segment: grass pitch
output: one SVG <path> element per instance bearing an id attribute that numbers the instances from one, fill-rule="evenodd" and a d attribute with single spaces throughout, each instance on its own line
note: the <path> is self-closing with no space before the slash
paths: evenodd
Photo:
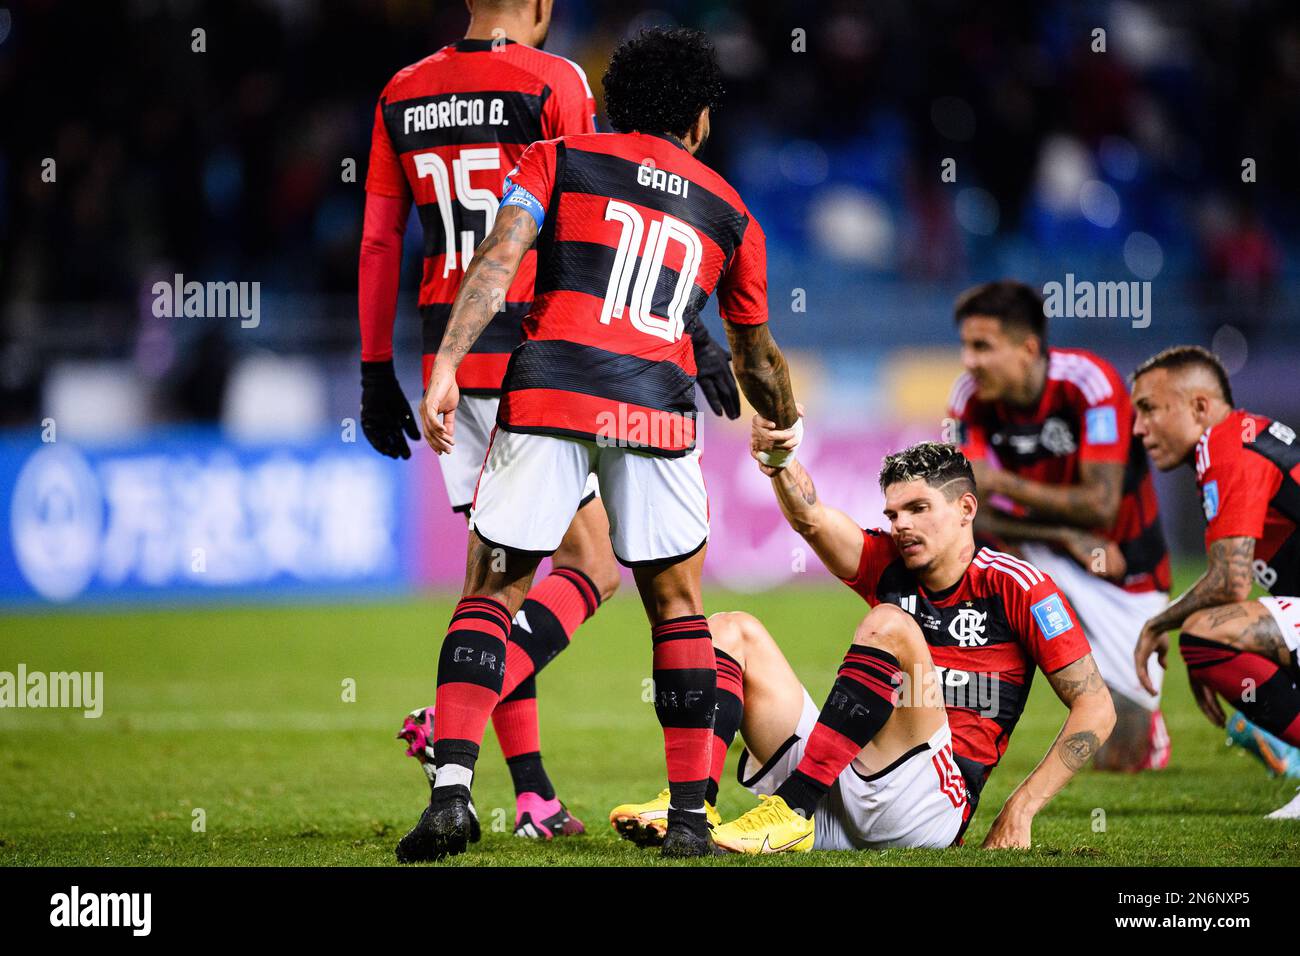
<path id="1" fill-rule="evenodd" d="M 448 599 L 358 605 L 217 607 L 148 611 L 49 612 L 0 617 L 0 671 L 104 671 L 104 714 L 97 720 L 58 710 L 0 710 L 0 865 L 391 865 L 395 841 L 416 820 L 427 797 L 425 778 L 394 736 L 405 710 L 432 702 L 436 649 L 454 604 Z M 706 861 L 705 865 L 1274 865 L 1300 862 L 1300 823 L 1263 819 L 1292 796 L 1295 784 L 1271 778 L 1200 715 L 1191 701 L 1182 667 L 1172 654 L 1164 708 L 1173 743 L 1172 763 L 1164 773 L 1123 776 L 1084 772 L 1037 818 L 1031 852 L 982 852 L 977 847 L 1005 797 L 1041 757 L 1066 713 L 1040 675 L 1003 763 L 992 775 L 963 849 L 838 853 Z M 648 798 L 663 785 L 662 737 L 643 686 L 651 668 L 648 628 L 634 594 L 621 593 L 578 632 L 572 647 L 539 678 L 544 757 L 559 794 L 588 827 L 588 836 L 541 845 L 512 837 L 514 794 L 491 733 L 484 747 L 474 791 L 485 838 L 471 853 L 443 865 L 671 865 L 616 838 L 606 820 L 612 805 Z M 709 611 L 741 607 L 758 615 L 775 635 L 815 699 L 824 695 L 864 605 L 844 587 L 739 596 L 712 591 L 705 599 Z M 719 809 L 729 819 L 754 803 L 733 781 L 739 741 L 730 754 Z M 348 680 L 355 681 L 355 701 L 344 700 Z"/>

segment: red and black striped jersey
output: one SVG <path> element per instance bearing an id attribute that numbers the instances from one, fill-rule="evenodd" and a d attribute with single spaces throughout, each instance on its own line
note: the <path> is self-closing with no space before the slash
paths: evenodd
<path id="1" fill-rule="evenodd" d="M 1134 414 L 1127 388 L 1113 365 L 1085 350 L 1051 348 L 1049 352 L 1047 379 L 1036 407 L 1021 409 L 1003 402 L 983 402 L 975 394 L 975 384 L 969 374 L 963 374 L 953 387 L 949 415 L 960 423 L 962 451 L 973 461 L 993 459 L 1001 466 L 1029 480 L 1056 485 L 1078 484 L 1083 461 L 1114 462 L 1124 464 L 1121 504 L 1113 527 L 1095 530 L 1118 545 L 1128 566 L 1121 587 L 1132 592 L 1167 591 L 1171 584 L 1168 552 L 1159 519 L 1159 510 L 1147 456 L 1140 440 L 1133 435 Z M 1025 510 L 1014 505 L 1012 514 L 1023 514 Z"/>
<path id="2" fill-rule="evenodd" d="M 422 224 L 424 264 L 419 297 L 425 355 L 436 353 L 446 327 L 454 297 L 474 250 L 493 225 L 503 191 L 503 179 L 533 141 L 594 130 L 595 102 L 582 69 L 567 59 L 515 42 L 463 39 L 398 72 L 385 87 L 376 109 L 366 189 L 380 195 L 413 198 Z M 536 254 L 528 252 L 500 310 L 458 369 L 457 382 L 463 392 L 498 393 L 509 355 L 522 339 L 521 323 L 532 299 Z"/>
<path id="3" fill-rule="evenodd" d="M 1073 608 L 1051 578 L 1026 561 L 988 548 L 979 549 L 960 580 L 944 592 L 929 592 L 905 566 L 889 533 L 879 530 L 864 530 L 864 544 L 856 576 L 844 582 L 873 606 L 884 603 L 897 605 L 914 618 L 924 635 L 941 682 L 956 756 L 975 796 L 1001 758 L 1029 697 L 1035 666 L 1049 674 L 1073 663 L 1092 651 Z"/>
<path id="4" fill-rule="evenodd" d="M 637 133 L 569 136 L 532 145 L 509 176 L 505 204 L 523 205 L 539 222 L 537 277 L 534 303 L 524 321 L 525 341 L 511 357 L 498 416 L 502 429 L 591 439 L 668 456 L 687 454 L 695 443 L 695 358 L 688 331 L 716 287 L 723 320 L 741 325 L 767 321 L 765 244 L 763 233 L 734 190 L 672 137 Z"/>
<path id="5" fill-rule="evenodd" d="M 1205 536 L 1206 546 L 1225 537 L 1248 537 L 1256 540 L 1254 576 L 1259 584 L 1275 595 L 1300 596 L 1300 448 L 1297 432 L 1280 422 L 1237 409 L 1205 432 L 1195 450 L 1195 464 L 1207 526 Z"/>

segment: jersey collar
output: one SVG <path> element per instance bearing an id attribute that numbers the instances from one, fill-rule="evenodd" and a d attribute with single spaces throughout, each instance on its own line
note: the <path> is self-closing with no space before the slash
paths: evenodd
<path id="1" fill-rule="evenodd" d="M 681 139 L 670 133 L 644 133 L 643 131 L 642 135 L 651 136 L 668 142 L 680 149 L 689 152 L 685 146 Z"/>
<path id="2" fill-rule="evenodd" d="M 917 587 L 931 602 L 937 604 L 950 599 L 961 589 L 966 582 L 972 565 L 968 564 L 962 574 L 955 583 L 940 591 L 932 591 L 928 589 L 917 579 Z"/>

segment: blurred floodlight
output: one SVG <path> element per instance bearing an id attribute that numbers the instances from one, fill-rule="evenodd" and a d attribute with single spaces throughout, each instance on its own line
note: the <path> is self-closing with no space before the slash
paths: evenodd
<path id="1" fill-rule="evenodd" d="M 1036 181 L 1036 187 L 1039 199 L 1050 212 L 1059 217 L 1074 218 L 1079 214 L 1080 192 L 1084 184 L 1094 177 L 1093 163 L 1088 151 L 1076 138 L 1063 135 L 1056 135 L 1045 139 L 1040 153 Z"/>
<path id="2" fill-rule="evenodd" d="M 879 269 L 890 268 L 895 248 L 895 224 L 887 204 L 878 197 L 857 187 L 843 186 L 823 190 L 816 195 L 810 213 L 813 233 L 824 254 L 841 261 L 860 264 Z"/>
<path id="3" fill-rule="evenodd" d="M 1087 180 L 1081 188 L 1079 195 L 1079 208 L 1088 221 L 1102 228 L 1109 228 L 1115 225 L 1120 216 L 1121 206 L 1118 195 L 1110 185 L 1098 180 Z"/>
<path id="4" fill-rule="evenodd" d="M 970 233 L 981 236 L 991 236 L 997 231 L 1000 215 L 999 205 L 995 197 L 986 190 L 976 187 L 967 187 L 958 192 L 955 203 L 955 216 L 959 223 Z"/>
<path id="5" fill-rule="evenodd" d="M 959 142 L 966 142 L 974 137 L 976 130 L 976 117 L 974 111 L 967 101 L 959 97 L 945 96 L 934 100 L 931 106 L 931 120 L 936 130 L 947 139 Z"/>
<path id="6" fill-rule="evenodd" d="M 1172 31 L 1160 20 L 1156 11 L 1147 5 L 1121 0 L 1111 5 L 1110 34 L 1115 52 L 1139 69 L 1151 68 L 1167 61 L 1178 45 Z"/>
<path id="7" fill-rule="evenodd" d="M 319 364 L 307 358 L 290 358 L 267 354 L 257 354 L 241 360 L 233 371 L 226 393 L 223 414 L 223 423 L 233 438 L 246 441 L 301 440 L 317 437 L 326 426 L 327 384 Z"/>
<path id="8" fill-rule="evenodd" d="M 803 187 L 817 186 L 826 180 L 829 166 L 827 155 L 820 145 L 808 140 L 795 140 L 785 144 L 781 149 L 778 158 L 778 165 L 781 172 L 791 183 Z"/>
<path id="9" fill-rule="evenodd" d="M 108 441 L 131 436 L 145 427 L 148 407 L 147 390 L 129 361 L 66 361 L 55 364 L 50 370 L 45 384 L 44 397 L 45 415 L 54 420 L 59 439 L 66 437 L 86 441 Z"/>
<path id="10" fill-rule="evenodd" d="M 1138 278 L 1144 280 L 1154 279 L 1161 272 L 1164 260 L 1162 247 L 1156 239 L 1147 233 L 1134 231 L 1126 238 L 1123 249 L 1123 256 L 1127 267 Z"/>
<path id="11" fill-rule="evenodd" d="M 1212 337 L 1210 348 L 1220 360 L 1229 376 L 1239 373 L 1246 364 L 1248 353 L 1247 340 L 1241 331 L 1234 326 L 1225 324 L 1218 329 Z"/>

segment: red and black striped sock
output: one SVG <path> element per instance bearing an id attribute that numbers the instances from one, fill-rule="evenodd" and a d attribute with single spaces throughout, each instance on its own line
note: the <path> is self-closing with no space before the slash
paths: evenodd
<path id="1" fill-rule="evenodd" d="M 511 632 L 507 653 L 506 675 L 502 689 L 502 698 L 509 698 L 517 686 L 544 667 L 568 646 L 574 633 L 581 624 L 595 613 L 600 603 L 599 591 L 587 575 L 574 568 L 558 567 L 529 590 Z"/>
<path id="2" fill-rule="evenodd" d="M 702 829 L 707 825 L 703 813 L 706 788 L 709 780 L 711 747 L 716 696 L 716 664 L 707 620 L 702 615 L 691 615 L 662 622 L 652 628 L 655 711 L 663 729 L 670 796 L 669 823 L 680 822 Z"/>
<path id="3" fill-rule="evenodd" d="M 559 567 L 531 588 L 513 624 L 506 650 L 506 669 L 500 701 L 492 715 L 493 726 L 511 772 L 517 795 L 527 792 L 539 793 L 544 799 L 554 799 L 554 790 L 542 766 L 535 675 L 568 646 L 575 631 L 600 605 L 599 591 L 587 576 L 578 569 Z"/>
<path id="4" fill-rule="evenodd" d="M 501 748 L 511 774 L 516 796 L 526 793 L 535 793 L 547 800 L 554 799 L 555 791 L 542 763 L 535 678 L 531 676 L 518 686 L 508 698 L 503 698 L 492 712 L 492 721 Z"/>
<path id="5" fill-rule="evenodd" d="M 743 671 L 739 663 L 725 652 L 715 647 L 714 651 L 716 664 L 716 704 L 712 743 L 710 779 L 706 788 L 706 802 L 716 805 L 728 750 L 739 728 L 743 714 L 744 691 L 743 686 Z"/>
<path id="6" fill-rule="evenodd" d="M 434 799 L 454 793 L 468 797 L 472 774 L 488 719 L 498 701 L 505 670 L 506 643 L 511 627 L 511 618 L 505 605 L 493 598 L 472 596 L 460 599 L 454 612 L 441 648 L 438 667 L 433 734 L 434 761 L 437 771 Z"/>
<path id="7" fill-rule="evenodd" d="M 1293 745 L 1300 745 L 1300 689 L 1294 676 L 1274 661 L 1257 654 L 1240 651 L 1227 645 L 1183 632 L 1179 640 L 1180 652 L 1186 663 L 1190 676 L 1211 687 L 1255 724 Z"/>
<path id="8" fill-rule="evenodd" d="M 793 809 L 810 818 L 835 780 L 885 724 L 898 702 L 902 675 L 899 661 L 892 653 L 875 647 L 853 644 L 849 649 L 795 771 L 775 792 Z"/>

